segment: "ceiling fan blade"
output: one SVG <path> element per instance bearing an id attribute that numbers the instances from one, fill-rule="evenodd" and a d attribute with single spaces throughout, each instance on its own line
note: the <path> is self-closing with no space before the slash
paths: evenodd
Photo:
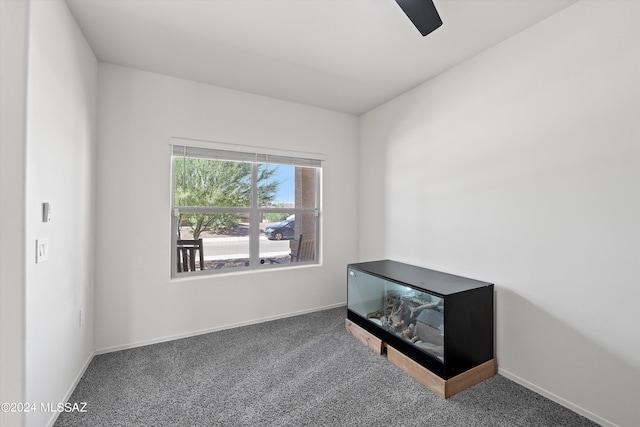
<path id="1" fill-rule="evenodd" d="M 434 5 L 432 0 L 395 0 L 404 12 L 413 23 L 423 36 L 425 36 L 441 26 L 442 25 L 442 21 Z"/>

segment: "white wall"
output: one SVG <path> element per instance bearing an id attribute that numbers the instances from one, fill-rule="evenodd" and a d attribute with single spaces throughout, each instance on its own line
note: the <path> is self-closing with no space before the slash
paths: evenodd
<path id="1" fill-rule="evenodd" d="M 0 402 L 22 402 L 26 399 L 24 394 L 25 314 L 25 265 L 24 236 L 25 232 L 24 205 L 26 95 L 28 20 L 29 2 L 0 1 L 0 208 Z M 9 427 L 22 425 L 23 414 L 0 411 L 0 425 Z"/>
<path id="2" fill-rule="evenodd" d="M 101 351 L 153 342 L 206 330 L 211 330 L 344 303 L 347 299 L 344 283 L 347 262 L 355 260 L 357 244 L 357 197 L 357 117 L 146 72 L 101 63 L 99 67 L 99 115 L 97 199 L 96 349 Z M 323 171 L 323 257 L 321 266 L 187 279 L 170 280 L 170 148 L 167 142 L 171 136 L 284 149 L 324 153 L 327 158 Z"/>
<path id="3" fill-rule="evenodd" d="M 64 402 L 93 353 L 93 294 L 94 274 L 93 223 L 94 215 L 94 156 L 97 97 L 97 61 L 64 2 L 48 1 L 31 1 L 30 20 L 27 110 L 26 179 L 26 402 Z M 35 240 L 44 237 L 49 239 L 49 260 L 35 264 Z M 51 421 L 55 414 L 38 411 L 26 415 L 27 426 L 42 426 Z M 52 203 L 52 221 L 47 223 L 42 222 L 42 202 Z M 84 309 L 84 325 L 79 325 L 80 309 Z"/>
<path id="4" fill-rule="evenodd" d="M 639 422 L 640 343 L 638 302 L 640 298 L 640 86 L 640 1 L 582 1 L 361 117 L 360 153 L 360 212 L 359 255 L 362 260 L 389 258 L 496 283 L 497 356 L 500 372 L 603 424 L 630 426 Z"/>

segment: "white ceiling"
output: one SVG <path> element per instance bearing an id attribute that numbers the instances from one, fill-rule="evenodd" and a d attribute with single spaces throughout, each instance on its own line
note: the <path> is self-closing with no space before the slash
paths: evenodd
<path id="1" fill-rule="evenodd" d="M 444 25 L 424 38 L 393 0 L 67 0 L 68 5 L 99 60 L 130 67 L 353 114 L 361 114 L 400 94 L 572 4 L 577 0 L 434 0 Z"/>

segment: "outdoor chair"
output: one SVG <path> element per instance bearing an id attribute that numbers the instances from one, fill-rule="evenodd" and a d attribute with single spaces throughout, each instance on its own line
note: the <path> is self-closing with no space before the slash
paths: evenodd
<path id="1" fill-rule="evenodd" d="M 304 242 L 302 234 L 297 241 L 294 240 L 292 245 L 292 250 L 290 254 L 290 262 L 309 261 L 314 260 L 315 252 L 315 239 L 309 239 Z M 272 264 L 282 264 L 285 262 L 283 260 L 276 258 L 268 258 L 268 261 Z"/>
<path id="2" fill-rule="evenodd" d="M 196 271 L 196 253 L 198 254 L 199 266 L 199 270 L 204 270 L 204 262 L 203 241 L 202 239 L 192 240 L 185 240 L 177 239 L 177 272 Z"/>
<path id="3" fill-rule="evenodd" d="M 291 262 L 310 261 L 314 260 L 315 248 L 315 239 L 309 239 L 305 241 L 301 234 L 297 243 L 297 248 L 294 255 L 293 251 L 290 255 L 291 257 Z"/>

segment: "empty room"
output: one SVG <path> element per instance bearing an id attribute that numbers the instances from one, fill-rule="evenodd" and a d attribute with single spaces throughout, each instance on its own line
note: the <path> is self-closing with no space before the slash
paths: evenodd
<path id="1" fill-rule="evenodd" d="M 640 426 L 640 310 L 640 0 L 0 0 L 1 83 L 0 164 L 0 425 L 5 426 L 302 426 L 422 425 L 439 426 Z"/>

